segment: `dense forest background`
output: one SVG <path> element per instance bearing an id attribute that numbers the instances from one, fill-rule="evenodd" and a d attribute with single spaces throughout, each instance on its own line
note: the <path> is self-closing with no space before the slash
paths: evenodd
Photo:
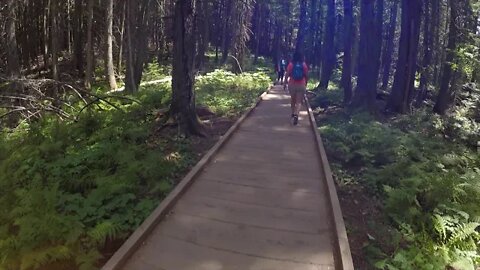
<path id="1" fill-rule="evenodd" d="M 228 61 L 239 61 L 234 67 L 239 72 L 251 53 L 256 61 L 260 55 L 274 60 L 291 55 L 294 50 L 300 50 L 305 54 L 308 64 L 317 69 L 320 81 L 317 89 L 326 89 L 336 69 L 342 67 L 341 85 L 345 92 L 345 102 L 357 107 L 365 106 L 375 110 L 374 101 L 378 88 L 390 92 L 386 108 L 391 112 L 408 113 L 413 105 L 420 106 L 428 99 L 435 101 L 434 111 L 443 115 L 455 102 L 455 98 L 465 82 L 477 82 L 479 76 L 478 51 L 478 3 L 474 1 L 390 1 L 386 0 L 356 1 L 311 0 L 299 1 L 204 1 L 186 4 L 183 11 L 174 9 L 175 1 L 54 1 L 9 1 L 2 5 L 1 72 L 11 78 L 50 78 L 57 81 L 82 80 L 86 89 L 90 89 L 96 75 L 107 81 L 111 89 L 117 88 L 117 79 L 124 82 L 128 92 L 137 92 L 142 77 L 144 66 L 155 59 L 162 64 L 174 56 L 176 31 L 186 31 L 187 46 L 193 50 L 194 72 L 204 68 L 206 53 L 214 52 L 216 63 L 224 64 Z M 183 28 L 176 28 L 175 18 L 185 17 Z M 352 92 L 352 79 L 356 90 Z"/>
<path id="2" fill-rule="evenodd" d="M 340 188 L 348 200 L 353 192 L 366 196 L 377 217 L 368 234 L 358 225 L 365 217 L 346 217 L 350 233 L 359 243 L 351 244 L 356 261 L 368 259 L 359 269 L 473 269 L 479 260 L 480 178 L 478 149 L 480 141 L 480 2 L 475 0 L 107 0 L 3 0 L 0 4 L 0 204 L 5 206 L 0 211 L 0 269 L 96 269 L 169 191 L 181 174 L 198 159 L 190 135 L 211 136 L 204 113 L 226 118 L 238 116 L 269 84 L 268 72 L 280 58 L 290 58 L 294 51 L 302 51 L 311 70 L 309 87 L 317 96 L 312 99 Z"/>

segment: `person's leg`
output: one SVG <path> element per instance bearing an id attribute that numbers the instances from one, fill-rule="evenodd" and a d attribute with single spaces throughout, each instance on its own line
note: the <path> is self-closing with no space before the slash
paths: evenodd
<path id="1" fill-rule="evenodd" d="M 292 117 L 293 125 L 297 125 L 298 123 L 299 113 L 301 105 L 301 99 L 299 99 L 300 96 L 298 86 L 295 86 L 295 91 L 293 95 L 292 96 L 293 101 L 292 110 Z"/>
<path id="2" fill-rule="evenodd" d="M 296 103 L 295 108 L 295 112 L 294 114 L 298 116 L 301 109 L 304 97 L 304 91 L 297 91 L 296 94 L 296 99 L 295 97 Z"/>
<path id="3" fill-rule="evenodd" d="M 295 87 L 291 86 L 288 87 L 290 93 L 291 99 L 291 110 L 292 118 L 295 114 L 297 99 L 297 95 L 295 89 Z"/>
<path id="4" fill-rule="evenodd" d="M 296 125 L 298 124 L 298 119 L 299 113 L 301 109 L 305 94 L 306 90 L 306 87 L 304 86 L 298 86 L 298 88 L 295 95 L 296 96 L 295 98 L 296 102 L 295 106 L 294 119 L 293 124 Z"/>

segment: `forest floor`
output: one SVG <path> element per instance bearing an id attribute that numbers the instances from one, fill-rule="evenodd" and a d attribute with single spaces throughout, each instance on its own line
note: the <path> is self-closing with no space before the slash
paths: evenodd
<path id="1" fill-rule="evenodd" d="M 337 187 L 337 190 L 341 206 L 344 219 L 346 224 L 347 232 L 349 239 L 350 247 L 355 267 L 355 269 L 360 269 L 365 270 L 372 269 L 364 253 L 364 247 L 368 244 L 369 240 L 376 237 L 372 235 L 377 235 L 376 230 L 371 226 L 382 222 L 382 214 L 379 210 L 375 202 L 359 187 Z"/>

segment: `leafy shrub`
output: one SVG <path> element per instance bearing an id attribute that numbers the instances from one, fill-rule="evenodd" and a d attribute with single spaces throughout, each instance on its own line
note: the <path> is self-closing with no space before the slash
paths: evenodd
<path id="1" fill-rule="evenodd" d="M 249 107 L 268 86 L 270 82 L 268 76 L 261 72 L 251 73 L 244 73 L 239 75 L 223 70 L 216 70 L 213 72 L 199 77 L 196 84 L 197 94 L 197 99 L 198 103 L 205 105 L 218 115 L 231 116 L 236 115 Z"/>
<path id="2" fill-rule="evenodd" d="M 142 80 L 146 82 L 155 80 L 159 80 L 165 78 L 165 77 L 170 76 L 172 68 L 171 65 L 159 65 L 157 61 L 153 61 L 153 62 L 147 64 L 146 68 L 143 73 Z"/>
<path id="3" fill-rule="evenodd" d="M 459 140 L 471 145 L 474 146 L 480 141 L 480 88 L 474 84 L 465 85 L 457 98 L 457 102 L 458 104 L 453 112 L 444 119 L 443 128 L 444 133 L 454 140 Z"/>
<path id="4" fill-rule="evenodd" d="M 339 105 L 343 104 L 343 93 L 340 91 L 338 91 L 338 86 L 333 82 L 329 84 L 329 88 L 327 90 L 321 89 L 320 91 L 320 95 L 319 95 L 311 101 L 310 102 L 313 108 L 317 107 L 326 108 L 330 106 L 331 105 Z M 310 89 L 314 90 L 318 84 L 317 80 L 314 79 L 309 81 L 309 89 Z"/>

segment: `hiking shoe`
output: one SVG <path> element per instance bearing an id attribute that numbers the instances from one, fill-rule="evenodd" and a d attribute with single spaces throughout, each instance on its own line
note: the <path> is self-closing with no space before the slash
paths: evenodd
<path id="1" fill-rule="evenodd" d="M 296 115 L 294 115 L 293 120 L 293 125 L 297 125 L 298 123 L 298 116 Z"/>

